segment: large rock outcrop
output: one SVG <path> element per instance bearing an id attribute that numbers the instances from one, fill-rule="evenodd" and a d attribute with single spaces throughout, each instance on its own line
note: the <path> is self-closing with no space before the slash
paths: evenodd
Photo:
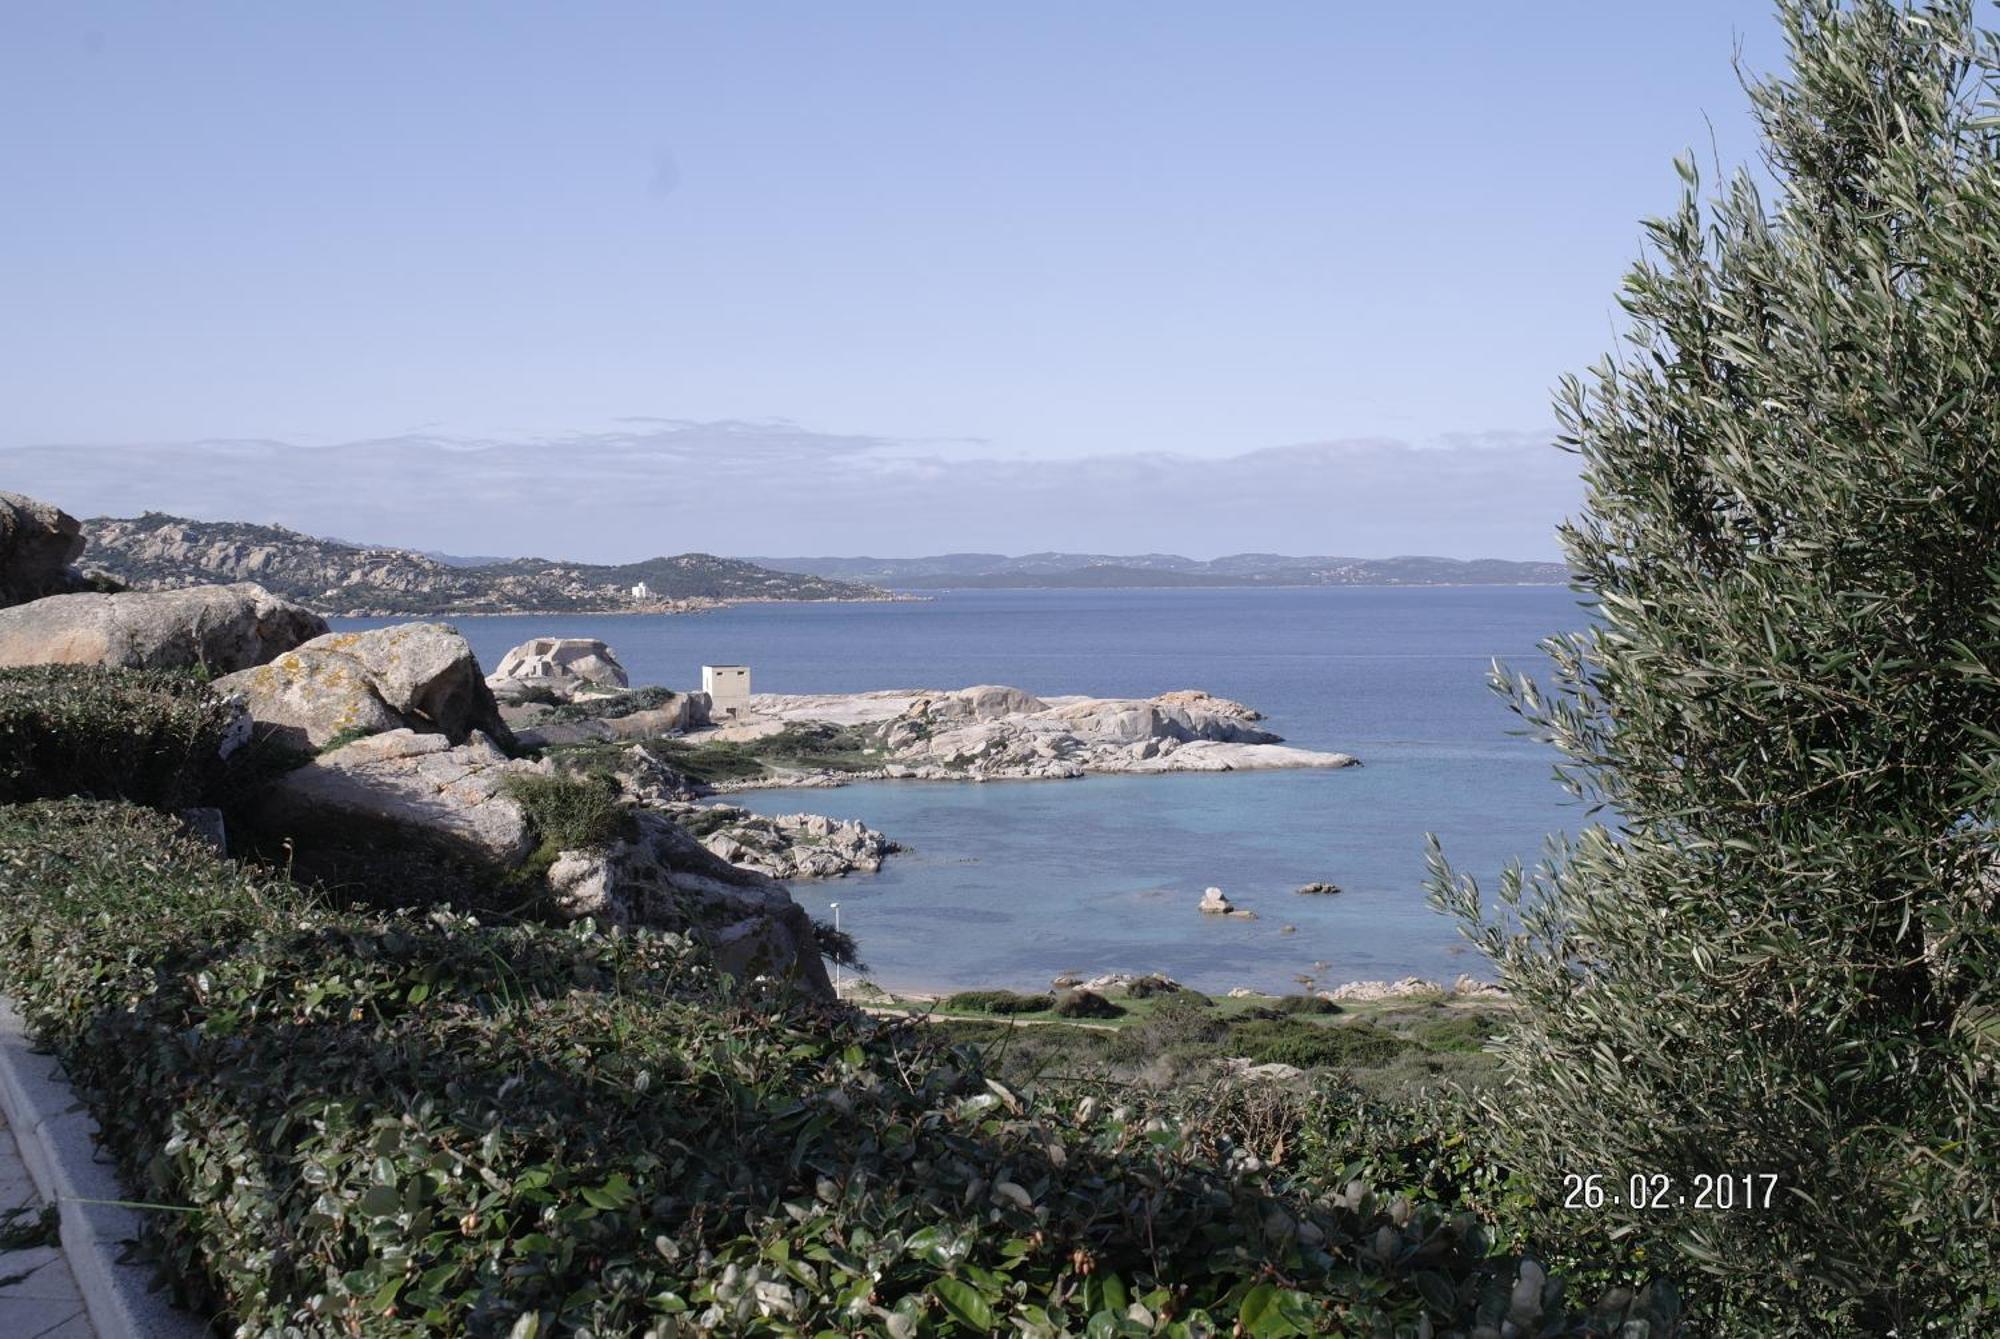
<path id="1" fill-rule="evenodd" d="M 535 848 L 532 831 L 522 807 L 506 794 L 506 777 L 531 765 L 513 762 L 483 734 L 456 745 L 442 734 L 396 728 L 344 745 L 282 775 L 261 794 L 255 813 L 256 825 L 274 837 L 298 838 L 309 864 L 314 844 L 330 842 L 359 846 L 385 839 L 432 847 L 501 869 L 517 865 Z"/>
<path id="2" fill-rule="evenodd" d="M 454 743 L 465 743 L 475 731 L 500 740 L 509 737 L 470 645 L 450 626 L 437 623 L 412 623 L 365 631 L 324 634 L 277 657 L 269 663 L 217 680 L 217 691 L 241 696 L 260 734 L 296 748 L 317 749 L 343 735 L 380 733 L 404 727 L 441 734 Z"/>
<path id="3" fill-rule="evenodd" d="M 253 582 L 161 592 L 83 593 L 51 596 L 0 610 L 0 666 L 58 663 L 138 668 L 199 668 L 224 675 L 258 665 L 328 631 L 325 620 L 307 608 L 275 596 Z"/>
<path id="4" fill-rule="evenodd" d="M 709 945 L 721 969 L 739 977 L 789 977 L 822 994 L 832 994 L 811 920 L 779 884 L 765 875 L 733 866 L 702 846 L 665 815 L 637 810 L 633 835 L 599 850 L 563 852 L 548 872 L 548 883 L 560 907 L 570 914 L 613 924 L 648 925 L 690 933 Z"/>
<path id="5" fill-rule="evenodd" d="M 23 495 L 0 491 L 0 606 L 8 606 L 84 589 L 86 582 L 70 565 L 85 547 L 80 522 L 57 507 Z"/>
<path id="6" fill-rule="evenodd" d="M 509 789 L 510 777 L 550 773 L 549 764 L 510 760 L 481 732 L 456 745 L 443 735 L 399 728 L 342 745 L 281 776 L 264 791 L 254 812 L 255 828 L 266 846 L 285 844 L 303 875 L 412 897 L 448 875 L 459 891 L 497 887 L 522 867 L 541 840 L 528 814 Z M 555 909 L 564 916 L 687 932 L 710 946 L 720 967 L 738 976 L 788 976 L 820 994 L 831 994 L 811 920 L 780 884 L 763 874 L 734 867 L 708 850 L 663 814 L 634 810 L 630 834 L 599 849 L 559 851 L 545 875 Z"/>
<path id="7" fill-rule="evenodd" d="M 579 719 L 561 719 L 560 711 L 538 704 L 510 704 L 502 712 L 524 747 L 556 746 L 589 742 L 639 741 L 677 734 L 708 723 L 708 695 L 701 693 L 674 693 L 664 689 L 650 688 L 619 696 L 605 704 L 612 710 Z"/>
<path id="8" fill-rule="evenodd" d="M 669 802 L 653 806 L 668 814 L 713 853 L 737 867 L 750 869 L 779 880 L 837 878 L 853 872 L 878 872 L 888 856 L 902 849 L 899 844 L 857 820 L 841 820 L 818 814 L 760 815 L 733 805 Z"/>
<path id="9" fill-rule="evenodd" d="M 1348 755 L 1281 746 L 1280 736 L 1258 725 L 1263 715 L 1246 705 L 1197 690 L 1181 690 L 1143 699 L 1107 699 L 1069 696 L 1041 698 L 1011 687 L 984 685 L 952 691 L 879 691 L 848 694 L 752 696 L 748 712 L 717 730 L 716 738 L 749 741 L 789 727 L 822 724 L 846 728 L 856 749 L 881 755 L 881 767 L 870 772 L 807 771 L 777 779 L 777 784 L 832 784 L 869 776 L 920 779 L 1070 778 L 1095 773 L 1140 773 L 1346 766 L 1356 761 Z M 769 778 L 717 785 L 717 790 L 775 783 Z"/>
<path id="10" fill-rule="evenodd" d="M 581 691 L 596 689 L 624 689 L 629 687 L 629 676 L 608 644 L 598 639 L 543 637 L 518 645 L 506 653 L 486 683 L 503 698 L 541 688 L 566 701 Z"/>

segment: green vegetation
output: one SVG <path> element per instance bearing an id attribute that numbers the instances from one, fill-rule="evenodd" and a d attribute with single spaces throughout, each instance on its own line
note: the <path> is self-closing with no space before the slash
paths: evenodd
<path id="1" fill-rule="evenodd" d="M 1258 1005 L 1259 1016 L 1278 1017 L 1303 1014 L 1312 1015 L 1331 1015 L 1343 1012 L 1340 1005 L 1333 1001 L 1309 994 L 1279 996 Z"/>
<path id="2" fill-rule="evenodd" d="M 1338 1068 L 1361 1064 L 1376 1065 L 1399 1054 L 1408 1044 L 1361 1021 L 1330 1026 L 1316 1026 L 1299 1019 L 1247 1021 L 1232 1029 L 1230 1041 L 1242 1054 L 1259 1063 L 1278 1063 L 1303 1068 Z"/>
<path id="3" fill-rule="evenodd" d="M 1768 207 L 1746 172 L 1705 204 L 1691 160 L 1679 208 L 1649 225 L 1650 254 L 1625 281 L 1629 351 L 1563 388 L 1563 443 L 1583 458 L 1589 506 L 1564 535 L 1567 557 L 1601 622 L 1550 642 L 1554 685 L 1502 679 L 1514 708 L 1561 751 L 1574 792 L 1619 819 L 1554 847 L 1544 869 L 1502 877 L 1496 909 L 1440 862 L 1433 891 L 1485 950 L 1522 1007 L 1500 1048 L 1506 1081 L 1490 1100 L 1501 1152 L 1545 1207 L 1562 1203 L 1566 1175 L 1666 1175 L 1688 1193 L 1684 1204 L 1640 1209 L 1614 1198 L 1591 1213 L 1591 1244 L 1680 1261 L 1720 1334 L 1989 1334 L 2000 1322 L 2000 1107 L 2000 921 L 1994 835 L 2000 803 L 2000 519 L 2000 51 L 1964 3 L 1786 0 L 1792 70 L 1751 90 L 1779 195 Z M 1769 1207 L 1697 1208 L 1698 1176 L 1774 1174 Z"/>
<path id="4" fill-rule="evenodd" d="M 975 990 L 955 993 L 942 1002 L 945 1008 L 963 1012 L 1008 1015 L 1050 1012 L 1056 1007 L 1056 997 L 1051 993 L 1027 994 L 1006 990 Z"/>
<path id="5" fill-rule="evenodd" d="M 506 793 L 519 804 L 544 844 L 559 850 L 578 850 L 602 847 L 629 833 L 632 822 L 629 811 L 620 802 L 616 782 L 602 775 L 554 775 L 520 774 L 507 777 Z"/>
<path id="6" fill-rule="evenodd" d="M 1108 1019 L 1120 1017 L 1126 1012 L 1122 1006 L 1093 991 L 1078 988 L 1065 991 L 1056 997 L 1053 1010 L 1057 1017 L 1068 1019 Z"/>
<path id="7" fill-rule="evenodd" d="M 676 820 L 680 827 L 696 840 L 701 840 L 741 820 L 745 811 L 726 806 L 709 805 L 695 808 L 677 815 Z"/>
<path id="8" fill-rule="evenodd" d="M 622 718 L 640 711 L 656 709 L 670 705 L 684 696 L 665 687 L 648 686 L 629 691 L 571 701 L 555 706 L 544 719 L 551 722 L 573 722 L 589 720 Z"/>
<path id="9" fill-rule="evenodd" d="M 145 808 L 71 801 L 0 808 L 0 969 L 32 1026 L 69 1068 L 137 1200 L 172 1207 L 149 1215 L 149 1242 L 177 1287 L 247 1332 L 382 1335 L 421 1333 L 1085 1333 L 1403 1333 L 1511 1314 L 1543 1334 L 1613 1332 L 1635 1302 L 1562 1324 L 1556 1286 L 1500 1253 L 1472 1215 L 1354 1187 L 1324 1192 L 1247 1154 L 1250 1141 L 1301 1137 L 1294 1110 L 1242 1092 L 1194 1093 L 1182 1104 L 1017 1091 L 929 1031 L 730 982 L 678 936 L 531 925 L 488 926 L 455 913 L 334 910 L 283 879 L 229 863 Z M 1657 1323 L 1673 1303 L 1658 1289 L 1644 1299 Z"/>
<path id="10" fill-rule="evenodd" d="M 0 1212 L 0 1253 L 60 1245 L 58 1209 L 54 1204 L 40 1206 L 23 1205 Z M 0 1280 L 0 1287 L 6 1287 L 8 1280 Z M 0 1260 L 0 1268 L 5 1268 L 6 1262 Z"/>
<path id="11" fill-rule="evenodd" d="M 792 724 L 772 734 L 751 740 L 691 742 L 675 736 L 644 741 L 667 763 L 697 781 L 711 783 L 757 779 L 787 771 L 823 770 L 857 772 L 880 768 L 884 756 L 858 728 L 822 723 Z"/>
<path id="12" fill-rule="evenodd" d="M 220 751 L 233 712 L 208 696 L 202 681 L 186 673 L 55 665 L 0 670 L 0 804 L 71 795 L 128 800 L 170 809 L 197 803 L 222 774 Z"/>

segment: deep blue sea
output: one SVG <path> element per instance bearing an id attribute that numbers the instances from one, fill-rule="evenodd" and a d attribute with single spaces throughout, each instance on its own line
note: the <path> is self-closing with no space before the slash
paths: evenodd
<path id="1" fill-rule="evenodd" d="M 1546 833 L 1578 826 L 1582 810 L 1551 780 L 1552 752 L 1510 732 L 1519 724 L 1484 682 L 1492 658 L 1540 672 L 1539 638 L 1586 622 L 1574 595 L 1556 587 L 949 592 L 912 604 L 750 604 L 699 616 L 505 616 L 456 619 L 486 666 L 531 635 L 601 636 L 639 682 L 696 688 L 702 662 L 750 664 L 755 691 L 802 692 L 1010 684 L 1038 693 L 1137 696 L 1195 687 L 1255 705 L 1291 744 L 1353 753 L 1364 765 L 1340 770 L 1088 778 L 1072 781 L 973 783 L 874 782 L 827 790 L 749 792 L 732 800 L 763 813 L 810 811 L 863 820 L 908 846 L 878 874 L 792 888 L 816 916 L 838 900 L 842 925 L 859 939 L 873 979 L 890 988 L 1041 987 L 1058 972 L 1161 971 L 1203 989 L 1298 990 L 1301 975 L 1325 985 L 1353 979 L 1485 974 L 1484 963 L 1423 900 L 1424 833 L 1437 832 L 1454 863 L 1487 884 L 1508 859 L 1536 860 Z M 1258 920 L 1205 918 L 1194 905 L 1212 883 Z M 1340 896 L 1300 897 L 1292 889 L 1318 879 L 1340 884 Z"/>

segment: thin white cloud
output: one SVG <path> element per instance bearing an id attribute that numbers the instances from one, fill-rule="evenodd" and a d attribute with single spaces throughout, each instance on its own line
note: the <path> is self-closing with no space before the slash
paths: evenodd
<path id="1" fill-rule="evenodd" d="M 252 439 L 106 446 L 38 446 L 0 450 L 0 487 L 40 496 L 82 516 L 159 510 L 205 518 L 275 522 L 313 533 L 450 551 L 622 560 L 673 552 L 912 555 L 953 550 L 1138 552 L 1170 550 L 1201 557 L 1236 551 L 1554 558 L 1554 528 L 1580 501 L 1575 461 L 1538 433 L 1472 433 L 1423 447 L 1381 438 L 1282 445 L 1220 458 L 1135 450 L 1056 460 L 1008 456 L 979 441 L 913 441 L 815 432 L 785 421 L 717 422 L 632 418 L 610 431 L 503 439 L 414 434 L 318 447 Z"/>

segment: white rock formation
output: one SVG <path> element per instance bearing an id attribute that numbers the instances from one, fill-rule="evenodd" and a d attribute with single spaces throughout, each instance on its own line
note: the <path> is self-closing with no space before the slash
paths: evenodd
<path id="1" fill-rule="evenodd" d="M 1281 746 L 1278 736 L 1255 725 L 1260 713 L 1238 703 L 1189 689 L 1148 699 L 1038 698 L 1012 688 L 988 685 L 948 692 L 891 691 L 843 695 L 754 695 L 745 717 L 716 733 L 724 739 L 753 739 L 799 723 L 820 722 L 853 727 L 884 754 L 882 777 L 920 779 L 1064 778 L 1094 773 L 1217 771 L 1281 767 L 1332 767 L 1353 764 L 1351 756 Z"/>
<path id="2" fill-rule="evenodd" d="M 1256 912 L 1240 909 L 1234 906 L 1219 887 L 1211 886 L 1205 889 L 1201 900 L 1198 905 L 1198 909 L 1202 914 L 1244 919 L 1257 919 Z"/>
<path id="3" fill-rule="evenodd" d="M 531 687 L 544 687 L 566 700 L 587 687 L 607 689 L 629 688 L 629 676 L 611 648 L 600 639 L 544 637 L 530 640 L 508 651 L 486 682 L 501 695 Z"/>
<path id="4" fill-rule="evenodd" d="M 856 820 L 844 821 L 817 814 L 758 815 L 733 805 L 672 804 L 664 809 L 698 838 L 707 849 L 733 865 L 783 880 L 840 877 L 855 872 L 877 872 L 889 854 L 901 849 L 898 844 Z"/>

